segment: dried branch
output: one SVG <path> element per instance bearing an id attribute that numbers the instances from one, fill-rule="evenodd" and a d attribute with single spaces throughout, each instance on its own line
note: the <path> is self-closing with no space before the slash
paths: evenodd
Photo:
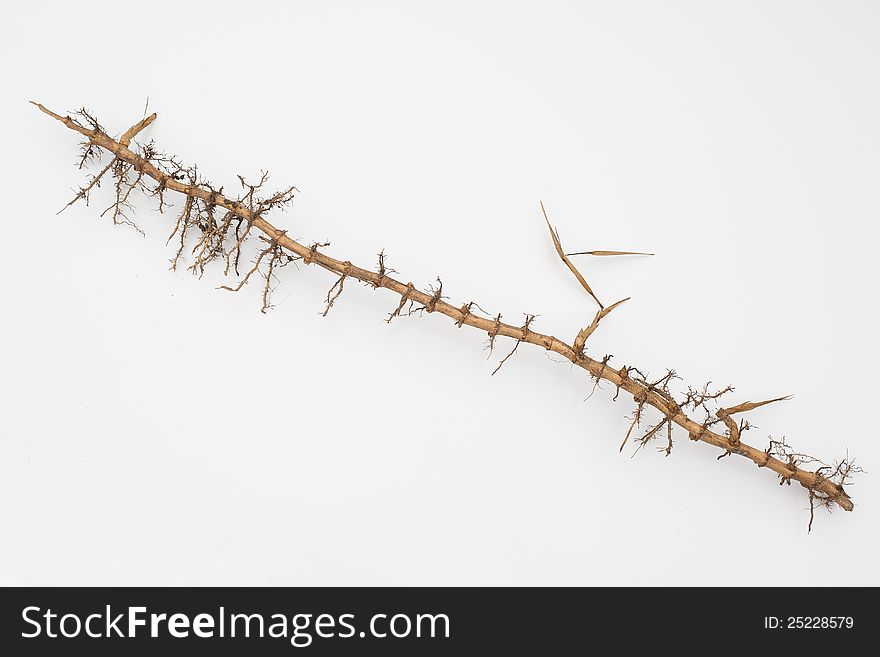
<path id="1" fill-rule="evenodd" d="M 738 425 L 730 417 L 785 398 L 758 402 L 747 402 L 712 412 L 711 405 L 733 388 L 710 392 L 707 384 L 702 390 L 688 389 L 682 404 L 677 402 L 670 386 L 678 377 L 673 370 L 651 383 L 637 367 L 625 365 L 617 370 L 609 365 L 610 355 L 598 361 L 583 354 L 584 343 L 604 316 L 620 303 L 604 308 L 586 281 L 565 255 L 557 233 L 544 213 L 557 253 L 601 309 L 572 345 L 530 328 L 534 316 L 529 314 L 521 327 L 501 322 L 501 313 L 493 317 L 473 314 L 474 302 L 457 307 L 444 300 L 441 286 L 424 291 L 390 276 L 380 252 L 378 272 L 359 267 L 346 260 L 338 260 L 319 251 L 327 243 L 304 244 L 290 238 L 264 218 L 270 210 L 288 205 L 298 191 L 293 186 L 264 198 L 260 192 L 268 177 L 265 172 L 257 185 L 241 181 L 243 194 L 232 199 L 199 177 L 195 167 L 184 167 L 173 158 L 158 153 L 151 143 L 134 151 L 128 146 L 136 133 L 154 120 L 155 115 L 136 124 L 118 140 L 112 139 L 91 114 L 82 109 L 72 117 L 59 115 L 34 102 L 40 110 L 84 137 L 80 164 L 85 166 L 107 152 L 114 156 L 110 168 L 117 180 L 115 212 L 124 213 L 128 208 L 129 193 L 138 188 L 158 200 L 160 211 L 164 208 L 164 194 L 169 191 L 184 195 L 186 201 L 169 240 L 178 235 L 180 246 L 174 265 L 182 254 L 188 231 L 197 234 L 195 271 L 201 272 L 219 254 L 225 262 L 225 274 L 237 269 L 242 246 L 255 229 L 264 243 L 253 265 L 236 286 L 223 288 L 239 291 L 256 272 L 265 278 L 261 311 L 270 308 L 269 297 L 275 269 L 300 260 L 307 265 L 314 264 L 335 274 L 338 279 L 327 295 L 325 313 L 341 293 L 344 280 L 349 278 L 399 294 L 399 303 L 386 322 L 400 315 L 406 305 L 419 304 L 422 310 L 450 317 L 458 327 L 466 325 L 488 333 L 490 356 L 497 337 L 508 337 L 517 341 L 501 365 L 525 342 L 562 356 L 598 382 L 604 380 L 630 395 L 637 404 L 621 450 L 650 407 L 660 413 L 660 418 L 639 440 L 639 449 L 666 429 L 666 446 L 659 449 L 668 455 L 671 451 L 673 425 L 683 428 L 692 440 L 711 445 L 723 451 L 722 456 L 736 454 L 776 473 L 783 484 L 795 481 L 808 491 L 812 516 L 814 507 L 835 505 L 850 512 L 854 504 L 844 488 L 859 469 L 847 458 L 831 466 L 792 451 L 783 441 L 773 441 L 765 451 L 743 443 L 740 435 L 749 427 L 745 420 Z M 685 409 L 703 410 L 707 416 L 701 422 L 686 415 Z M 89 191 L 100 184 L 94 178 L 77 199 L 87 199 Z M 725 435 L 714 431 L 712 426 L 721 421 L 729 428 Z M 225 213 L 219 222 L 215 220 L 215 211 Z M 815 471 L 804 467 L 816 463 Z"/>

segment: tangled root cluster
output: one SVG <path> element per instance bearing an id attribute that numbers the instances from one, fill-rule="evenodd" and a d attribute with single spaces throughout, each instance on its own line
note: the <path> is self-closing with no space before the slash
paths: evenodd
<path id="1" fill-rule="evenodd" d="M 287 208 L 299 191 L 293 186 L 264 195 L 269 178 L 268 172 L 263 171 L 255 183 L 238 176 L 240 188 L 234 196 L 229 196 L 223 186 L 218 188 L 199 174 L 198 167 L 185 165 L 175 157 L 163 154 L 152 141 L 145 144 L 134 144 L 130 149 L 162 175 L 159 180 L 147 174 L 146 167 L 128 161 L 110 152 L 108 162 L 81 187 L 63 210 L 79 201 L 89 202 L 92 192 L 108 178 L 112 181 L 114 199 L 100 216 L 110 215 L 114 224 L 128 225 L 143 234 L 139 226 L 131 219 L 133 194 L 138 193 L 154 199 L 161 214 L 170 206 L 166 198 L 168 179 L 210 192 L 207 199 L 187 194 L 166 243 L 174 242 L 176 251 L 171 259 L 171 269 L 176 270 L 188 259 L 187 270 L 201 277 L 212 262 L 221 262 L 224 276 L 233 274 L 240 279 L 236 285 L 222 285 L 222 290 L 239 291 L 255 275 L 263 279 L 261 312 L 271 308 L 271 294 L 277 270 L 302 258 L 290 254 L 280 247 L 278 240 L 252 235 L 253 219 L 249 220 L 234 211 L 218 207 L 217 202 L 221 197 L 248 209 L 251 217 L 261 217 L 278 208 Z M 93 140 L 88 139 L 80 145 L 79 169 L 83 169 L 105 160 L 105 150 Z M 83 107 L 71 116 L 71 120 L 84 129 L 107 133 L 96 118 Z M 253 244 L 259 245 L 249 265 L 242 275 L 242 255 Z"/>

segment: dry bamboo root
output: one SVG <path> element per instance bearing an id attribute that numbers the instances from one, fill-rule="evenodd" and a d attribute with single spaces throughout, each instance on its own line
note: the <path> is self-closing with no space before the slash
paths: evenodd
<path id="1" fill-rule="evenodd" d="M 605 316 L 623 301 L 604 307 L 563 250 L 556 231 L 547 220 L 556 252 L 600 307 L 592 323 L 580 331 L 571 344 L 531 329 L 534 315 L 526 315 L 522 326 L 501 322 L 501 315 L 489 316 L 473 301 L 457 307 L 444 300 L 442 281 L 425 291 L 391 277 L 393 270 L 386 268 L 384 251 L 379 256 L 377 271 L 369 270 L 322 253 L 326 243 L 303 244 L 292 239 L 264 218 L 270 210 L 288 205 L 298 191 L 293 186 L 264 198 L 261 193 L 268 177 L 265 172 L 257 183 L 251 184 L 239 176 L 243 192 L 233 199 L 198 176 L 196 168 L 183 166 L 174 158 L 160 154 L 152 144 L 130 146 L 133 139 L 157 117 L 154 113 L 135 124 L 118 139 L 112 138 L 91 114 L 82 109 L 71 117 L 59 115 L 34 102 L 40 110 L 84 137 L 80 168 L 100 158 L 104 150 L 113 156 L 109 164 L 89 180 L 68 205 L 85 200 L 108 173 L 114 181 L 115 200 L 102 214 L 111 214 L 115 223 L 133 224 L 129 218 L 131 192 L 140 191 L 156 198 L 161 212 L 166 208 L 165 192 L 178 192 L 186 197 L 170 238 L 178 247 L 171 266 L 176 269 L 188 250 L 194 261 L 188 268 L 199 276 L 212 261 L 221 261 L 226 275 L 232 272 L 241 277 L 236 287 L 222 286 L 237 292 L 254 276 L 263 277 L 262 312 L 271 307 L 272 283 L 279 268 L 298 261 L 324 268 L 339 277 L 327 293 L 324 316 L 330 311 L 349 279 L 392 291 L 401 298 L 386 320 L 415 313 L 437 313 L 451 318 L 459 328 L 465 325 L 487 332 L 490 351 L 500 336 L 516 340 L 512 349 L 495 371 L 525 342 L 559 354 L 590 374 L 596 385 L 604 380 L 616 387 L 616 398 L 623 389 L 637 404 L 621 450 L 641 424 L 647 406 L 659 411 L 660 419 L 635 440 L 636 451 L 661 437 L 665 438 L 659 451 L 668 455 L 672 448 L 673 425 L 683 428 L 691 439 L 722 449 L 719 459 L 735 453 L 778 475 L 780 485 L 796 481 L 808 492 L 811 529 L 815 507 L 853 509 L 853 502 L 843 488 L 860 469 L 848 457 L 829 465 L 793 450 L 784 442 L 771 439 L 767 449 L 752 447 L 740 439 L 749 426 L 746 420 L 738 422 L 731 417 L 786 398 L 721 407 L 718 399 L 734 390 L 730 387 L 710 392 L 708 384 L 700 389 L 689 388 L 677 401 L 669 385 L 678 377 L 673 370 L 651 381 L 636 366 L 612 367 L 609 355 L 597 361 L 585 354 L 586 341 Z M 257 236 L 261 246 L 251 267 L 241 276 L 242 248 L 251 236 Z M 569 255 L 627 255 L 633 252 L 593 251 Z M 705 413 L 702 420 L 692 419 L 686 411 Z M 195 246 L 189 251 L 190 234 L 196 234 Z M 717 425 L 724 425 L 723 433 L 712 429 Z"/>

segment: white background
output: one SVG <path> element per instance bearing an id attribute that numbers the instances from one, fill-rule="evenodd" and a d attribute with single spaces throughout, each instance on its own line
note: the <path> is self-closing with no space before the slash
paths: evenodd
<path id="1" fill-rule="evenodd" d="M 369 266 L 383 247 L 402 278 L 424 286 L 440 274 L 453 303 L 472 300 L 516 323 L 524 311 L 541 315 L 533 327 L 569 340 L 596 310 L 554 253 L 537 204 L 543 199 L 568 249 L 655 250 L 656 258 L 577 260 L 604 301 L 632 296 L 590 340 L 589 353 L 656 373 L 673 366 L 688 384 L 736 385 L 732 403 L 794 393 L 794 400 L 754 412 L 748 440 L 763 447 L 769 434 L 830 462 L 848 452 L 870 472 L 880 464 L 876 425 L 878 185 L 880 173 L 880 5 L 874 2 L 482 3 L 106 3 L 11 4 L 4 10 L 3 181 L 0 511 L 0 580 L 8 584 L 503 585 L 526 584 L 880 584 L 877 475 L 861 476 L 852 488 L 856 512 L 819 513 L 809 536 L 806 491 L 778 485 L 771 473 L 678 434 L 669 459 L 652 449 L 618 452 L 632 404 L 603 388 L 584 404 L 591 385 L 585 374 L 524 345 L 495 377 L 489 375 L 508 343 L 487 361 L 484 335 L 437 315 L 382 323 L 397 298 L 351 283 L 327 319 L 318 316 L 332 277 L 318 268 L 285 269 L 272 313 L 260 315 L 257 285 L 236 296 L 219 290 L 218 271 L 199 279 L 168 271 L 170 221 L 140 200 L 137 218 L 148 237 L 98 218 L 110 191 L 56 216 L 83 176 L 75 168 L 75 135 L 26 104 L 31 97 L 63 113 L 85 103 L 117 135 L 142 116 L 146 99 L 160 117 L 144 134 L 228 188 L 268 167 L 276 185 L 296 184 L 303 195 L 273 221 L 303 241 L 330 240 L 329 254 Z"/>

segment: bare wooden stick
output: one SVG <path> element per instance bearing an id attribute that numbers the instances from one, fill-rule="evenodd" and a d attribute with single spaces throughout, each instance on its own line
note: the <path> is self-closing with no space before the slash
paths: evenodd
<path id="1" fill-rule="evenodd" d="M 729 387 L 715 393 L 690 389 L 682 402 L 676 401 L 668 385 L 677 377 L 673 370 L 651 383 L 636 367 L 624 366 L 618 369 L 609 365 L 610 355 L 598 361 L 584 354 L 585 341 L 606 315 L 623 301 L 601 308 L 591 324 L 580 332 L 571 345 L 553 336 L 540 333 L 530 327 L 535 316 L 528 315 L 524 324 L 519 326 L 503 323 L 500 315 L 493 317 L 473 314 L 474 302 L 457 307 L 443 300 L 440 289 L 425 291 L 391 277 L 381 254 L 379 272 L 356 266 L 347 260 L 339 260 L 319 251 L 325 244 L 306 245 L 287 236 L 286 232 L 275 227 L 263 216 L 272 208 L 289 202 L 296 188 L 289 188 L 262 200 L 255 195 L 265 179 L 236 201 L 205 183 L 198 183 L 193 169 L 185 169 L 173 159 L 158 154 L 151 145 L 141 147 L 139 153 L 129 149 L 131 140 L 155 118 L 155 114 L 134 125 L 118 141 L 109 136 L 89 114 L 81 111 L 82 120 L 56 114 L 38 103 L 33 103 L 43 112 L 86 138 L 83 161 L 94 155 L 92 148 L 104 149 L 125 166 L 137 172 L 137 180 L 152 179 L 156 185 L 152 192 L 162 204 L 164 192 L 173 191 L 184 195 L 196 215 L 202 218 L 209 209 L 218 208 L 230 213 L 246 225 L 245 232 L 255 229 L 264 234 L 269 246 L 261 252 L 254 267 L 245 277 L 258 270 L 264 258 L 270 257 L 270 267 L 263 296 L 263 311 L 268 307 L 269 282 L 274 268 L 296 260 L 316 265 L 333 273 L 339 279 L 328 294 L 327 310 L 338 297 L 345 279 L 357 279 L 374 288 L 384 288 L 400 296 L 399 304 L 388 320 L 400 315 L 406 303 L 421 305 L 420 310 L 447 316 L 459 327 L 466 325 L 487 333 L 492 345 L 497 337 L 506 337 L 515 340 L 514 352 L 521 343 L 532 344 L 558 354 L 586 372 L 598 382 L 605 381 L 630 395 L 638 406 L 626 439 L 639 422 L 645 407 L 654 407 L 663 418 L 642 437 L 640 446 L 658 434 L 665 424 L 668 430 L 668 446 L 659 449 L 668 454 L 672 448 L 672 424 L 684 429 L 692 440 L 702 442 L 723 450 L 722 456 L 735 454 L 777 474 L 782 484 L 796 481 L 808 491 L 811 510 L 817 505 L 829 507 L 834 504 L 847 511 L 853 510 L 853 501 L 843 488 L 852 473 L 858 471 L 847 458 L 831 467 L 793 451 L 782 441 L 771 441 L 769 447 L 763 450 L 744 443 L 739 434 L 748 428 L 747 423 L 736 425 L 729 415 L 749 411 L 771 402 L 746 403 L 718 411 L 716 416 L 700 422 L 686 414 L 685 408 L 706 409 L 706 404 L 733 389 Z M 557 252 L 588 293 L 599 303 L 590 287 L 564 254 L 558 236 L 544 213 Z M 726 435 L 713 431 L 714 423 L 722 422 L 729 427 Z M 237 228 L 232 241 L 236 250 L 242 246 Z M 801 466 L 810 463 L 820 464 L 814 471 Z M 208 234 L 214 239 L 218 233 L 215 225 Z M 229 257 L 221 249 L 222 260 Z"/>

